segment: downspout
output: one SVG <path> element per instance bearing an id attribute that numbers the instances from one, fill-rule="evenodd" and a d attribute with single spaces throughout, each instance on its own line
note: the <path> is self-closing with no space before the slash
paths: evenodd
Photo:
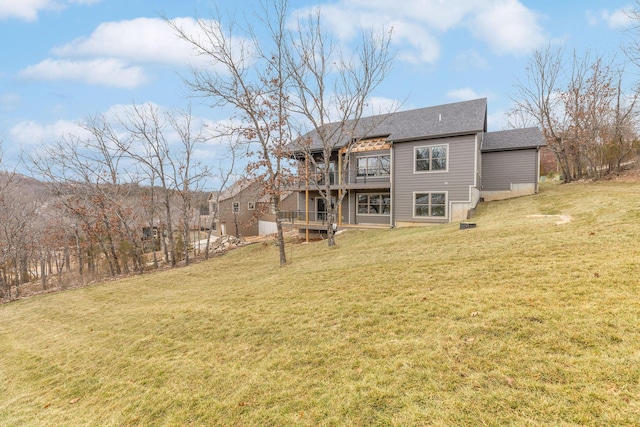
<path id="1" fill-rule="evenodd" d="M 535 180 L 535 193 L 537 194 L 539 191 L 540 168 L 540 146 L 536 148 L 537 168 Z"/>
<path id="2" fill-rule="evenodd" d="M 394 145 L 395 144 L 391 143 L 390 150 L 390 162 L 391 166 L 390 177 L 390 193 L 391 199 L 390 214 L 390 228 L 393 228 L 395 223 L 395 214 L 394 209 L 395 205 L 394 178 L 395 169 L 394 160 Z"/>
<path id="3" fill-rule="evenodd" d="M 308 166 L 308 157 L 305 157 L 305 223 L 307 226 L 305 230 L 305 241 L 309 244 L 309 182 L 308 177 L 309 179 Z"/>
<path id="4" fill-rule="evenodd" d="M 341 187 L 342 187 L 342 155 L 339 151 L 338 156 L 338 178 L 337 182 L 339 187 L 338 188 L 338 200 L 340 200 L 340 202 L 338 206 L 338 225 L 341 226 L 342 224 L 342 197 L 343 191 Z"/>

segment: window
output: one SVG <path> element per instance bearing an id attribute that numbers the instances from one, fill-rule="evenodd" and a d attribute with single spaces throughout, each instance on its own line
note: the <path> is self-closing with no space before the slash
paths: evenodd
<path id="1" fill-rule="evenodd" d="M 247 204 L 248 210 L 255 210 L 255 203 L 253 202 L 248 202 L 248 206 Z"/>
<path id="2" fill-rule="evenodd" d="M 325 163 L 318 163 L 315 168 L 316 180 L 318 185 L 323 185 L 326 183 L 325 178 L 329 175 L 329 181 L 330 185 L 335 184 L 336 178 L 336 165 L 333 161 L 329 163 L 329 168 L 328 172 L 325 172 Z M 322 162 L 321 158 L 318 162 Z"/>
<path id="3" fill-rule="evenodd" d="M 427 146 L 415 147 L 415 172 L 430 172 L 447 171 L 448 145 L 434 145 L 432 146 Z"/>
<path id="4" fill-rule="evenodd" d="M 384 176 L 390 174 L 390 156 L 385 155 L 383 156 L 361 157 L 357 159 L 358 176 Z"/>
<path id="5" fill-rule="evenodd" d="M 233 213 L 237 213 L 239 212 L 239 208 L 240 206 L 239 202 L 233 202 Z"/>
<path id="6" fill-rule="evenodd" d="M 358 214 L 381 215 L 390 215 L 391 198 L 389 193 L 383 193 L 381 194 L 358 194 L 357 198 L 358 202 Z"/>
<path id="7" fill-rule="evenodd" d="M 443 218 L 446 217 L 446 193 L 437 193 L 414 193 L 414 217 L 439 217 Z"/>

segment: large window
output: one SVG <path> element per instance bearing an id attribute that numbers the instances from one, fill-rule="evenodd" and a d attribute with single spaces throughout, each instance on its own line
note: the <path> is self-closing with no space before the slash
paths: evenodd
<path id="1" fill-rule="evenodd" d="M 358 194 L 357 198 L 358 200 L 358 214 L 381 215 L 389 215 L 391 207 L 391 198 L 389 193 L 383 193 L 379 194 Z"/>
<path id="2" fill-rule="evenodd" d="M 357 160 L 358 176 L 386 176 L 390 175 L 390 155 L 383 155 L 381 156 L 359 157 Z"/>
<path id="3" fill-rule="evenodd" d="M 420 193 L 416 192 L 414 195 L 414 217 L 439 217 L 441 218 L 446 217 L 446 193 L 441 192 L 425 193 Z"/>
<path id="4" fill-rule="evenodd" d="M 430 172 L 447 171 L 448 145 L 438 145 L 415 147 L 415 172 Z"/>

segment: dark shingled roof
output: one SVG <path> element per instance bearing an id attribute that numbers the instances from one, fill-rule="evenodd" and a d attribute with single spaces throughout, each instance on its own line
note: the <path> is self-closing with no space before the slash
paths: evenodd
<path id="1" fill-rule="evenodd" d="M 379 136 L 387 136 L 387 140 L 395 143 L 405 141 L 442 136 L 474 133 L 486 130 L 486 124 L 487 102 L 486 98 L 454 103 L 412 110 L 402 111 L 389 114 L 361 118 L 354 135 L 358 138 L 367 138 Z M 304 138 L 312 138 L 311 150 L 321 149 L 322 145 L 315 131 L 307 133 Z M 342 140 L 334 147 L 339 148 L 348 143 L 350 139 L 349 134 L 345 133 Z M 327 127 L 336 127 L 337 123 L 327 124 Z M 348 129 L 351 121 L 345 124 Z"/>
<path id="2" fill-rule="evenodd" d="M 515 129 L 493 132 L 489 132 L 484 135 L 482 150 L 483 152 L 492 151 L 500 151 L 524 149 L 535 148 L 545 146 L 546 143 L 539 128 L 534 127 L 529 128 Z"/>

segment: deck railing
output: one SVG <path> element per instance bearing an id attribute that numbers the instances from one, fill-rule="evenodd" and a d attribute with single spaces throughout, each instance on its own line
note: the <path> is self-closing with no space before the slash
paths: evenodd
<path id="1" fill-rule="evenodd" d="M 377 174 L 367 173 L 354 169 L 343 172 L 342 178 L 342 182 L 339 182 L 338 172 L 319 173 L 311 174 L 308 181 L 310 188 L 317 186 L 321 186 L 325 185 L 328 179 L 330 185 L 380 183 L 385 184 L 390 182 L 390 174 L 382 173 Z M 295 185 L 300 188 L 305 186 L 306 182 L 305 177 L 299 177 Z"/>
<path id="2" fill-rule="evenodd" d="M 296 210 L 294 211 L 280 211 L 278 214 L 281 221 L 285 223 L 298 224 L 303 224 L 306 222 L 306 218 L 305 211 L 301 210 Z M 327 218 L 327 211 L 309 211 L 309 222 L 315 223 L 326 224 Z"/>

